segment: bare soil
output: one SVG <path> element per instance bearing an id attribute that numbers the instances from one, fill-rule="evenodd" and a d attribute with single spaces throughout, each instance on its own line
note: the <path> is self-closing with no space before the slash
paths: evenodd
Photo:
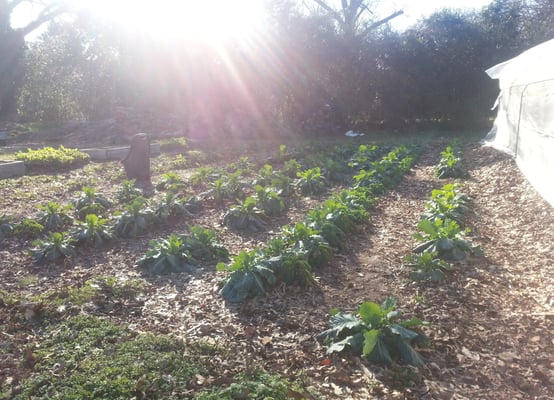
<path id="1" fill-rule="evenodd" d="M 105 316 L 138 330 L 170 334 L 188 341 L 200 339 L 228 349 L 228 354 L 220 356 L 221 368 L 217 376 L 203 377 L 197 388 L 228 382 L 239 372 L 258 365 L 269 372 L 295 377 L 300 371 L 327 399 L 554 399 L 554 209 L 539 196 L 521 174 L 512 159 L 492 149 L 470 144 L 464 147 L 464 161 L 471 177 L 459 182 L 472 199 L 472 209 L 467 222 L 472 231 L 469 240 L 483 248 L 485 256 L 471 258 L 459 264 L 443 283 L 411 283 L 401 261 L 417 243 L 412 237 L 424 205 L 432 190 L 447 183 L 436 178 L 434 172 L 442 145 L 429 145 L 416 165 L 397 187 L 382 197 L 372 213 L 371 221 L 349 240 L 348 251 L 336 254 L 331 264 L 317 272 L 317 285 L 311 288 L 277 287 L 267 296 L 236 305 L 227 305 L 217 293 L 224 274 L 215 271 L 214 265 L 206 265 L 197 273 L 146 278 L 150 284 L 146 297 L 135 301 L 85 305 L 76 310 L 62 310 L 69 315 L 79 312 Z M 424 330 L 432 345 L 421 350 L 428 363 L 418 370 L 402 365 L 385 368 L 368 363 L 353 356 L 328 356 L 316 336 L 328 327 L 329 310 L 334 307 L 353 312 L 363 300 L 382 302 L 387 295 L 396 297 L 404 317 L 416 316 L 432 324 Z M 151 238 L 186 229 L 185 222 L 132 240 L 124 240 L 104 251 L 84 250 L 64 264 L 34 265 L 27 253 L 29 242 L 6 238 L 0 244 L 0 290 L 19 296 L 26 296 L 83 285 L 85 281 L 97 276 L 142 276 L 136 267 L 136 261 L 145 251 Z M 40 184 L 23 179 L 17 185 L 3 188 L 0 198 L 0 213 L 31 217 L 36 211 L 30 205 L 52 200 L 66 203 L 75 191 L 68 183 L 84 178 L 84 171 L 76 170 L 54 179 L 44 178 Z M 21 326 L 21 314 L 26 312 L 25 305 L 15 310 L 0 302 L 0 317 L 10 329 L 0 333 L 0 342 L 7 350 L 0 353 L 0 381 L 26 375 L 24 348 L 39 336 L 31 327 L 33 315 Z M 215 229 L 232 253 L 262 244 L 285 224 L 300 220 L 318 200 L 298 198 L 286 217 L 274 222 L 269 231 L 261 235 L 238 235 L 221 226 L 222 210 L 207 210 L 190 222 Z M 114 188 L 100 179 L 95 186 L 98 192 L 112 194 Z M 27 277 L 37 277 L 37 282 L 22 284 Z"/>

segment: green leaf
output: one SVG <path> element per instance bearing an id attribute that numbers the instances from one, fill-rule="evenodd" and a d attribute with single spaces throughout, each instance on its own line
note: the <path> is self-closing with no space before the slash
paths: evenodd
<path id="1" fill-rule="evenodd" d="M 425 364 L 424 358 L 407 342 L 403 340 L 399 339 L 395 341 L 395 346 L 401 358 L 407 363 L 413 366 L 420 366 Z"/>
<path id="2" fill-rule="evenodd" d="M 377 304 L 373 302 L 365 302 L 360 305 L 358 312 L 361 318 L 366 325 L 371 328 L 377 328 L 380 324 L 383 317 L 383 313 L 381 307 Z"/>
<path id="3" fill-rule="evenodd" d="M 390 331 L 394 334 L 398 335 L 403 339 L 407 340 L 411 340 L 416 338 L 420 336 L 419 334 L 413 331 L 408 329 L 401 325 L 395 324 L 391 324 L 389 327 Z"/>
<path id="4" fill-rule="evenodd" d="M 418 224 L 418 228 L 425 233 L 432 236 L 436 235 L 438 231 L 437 228 L 434 223 L 428 220 L 422 219 L 424 220 L 420 220 Z"/>
<path id="5" fill-rule="evenodd" d="M 342 340 L 334 343 L 327 349 L 327 354 L 331 354 L 335 352 L 341 352 L 347 348 L 345 347 L 349 347 L 356 352 L 360 349 L 363 342 L 363 335 L 361 332 L 353 335 L 349 336 Z"/>
<path id="6" fill-rule="evenodd" d="M 362 354 L 365 357 L 369 356 L 374 349 L 377 343 L 380 331 L 377 329 L 374 329 L 364 332 L 364 344 Z"/>
<path id="7" fill-rule="evenodd" d="M 387 347 L 387 345 L 379 335 L 377 341 L 374 347 L 372 352 L 370 353 L 368 358 L 373 361 L 384 364 L 388 365 L 392 363 L 392 358 L 390 353 Z"/>

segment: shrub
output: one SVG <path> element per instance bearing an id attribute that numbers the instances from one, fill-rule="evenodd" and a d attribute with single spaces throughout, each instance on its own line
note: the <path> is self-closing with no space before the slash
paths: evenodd
<path id="1" fill-rule="evenodd" d="M 16 160 L 24 161 L 26 167 L 28 167 L 33 170 L 43 170 L 45 169 L 60 170 L 82 165 L 89 161 L 90 158 L 88 154 L 81 152 L 77 149 L 66 148 L 61 146 L 57 149 L 51 147 L 47 147 L 37 150 L 29 149 L 25 151 L 16 152 L 15 156 Z"/>
<path id="2" fill-rule="evenodd" d="M 415 317 L 405 321 L 395 322 L 399 317 L 399 312 L 395 310 L 396 306 L 396 300 L 388 297 L 381 305 L 371 302 L 365 302 L 360 305 L 357 316 L 352 314 L 334 310 L 331 317 L 330 328 L 319 335 L 319 339 L 329 346 L 327 352 L 329 354 L 350 349 L 356 354 L 360 354 L 372 361 L 384 364 L 391 364 L 394 358 L 400 358 L 409 364 L 415 366 L 424 365 L 424 360 L 418 352 L 412 347 L 411 342 L 424 339 L 422 335 L 408 328 L 426 324 Z"/>

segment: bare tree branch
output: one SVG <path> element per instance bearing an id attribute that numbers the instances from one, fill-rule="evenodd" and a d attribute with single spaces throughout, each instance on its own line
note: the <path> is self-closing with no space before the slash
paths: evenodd
<path id="1" fill-rule="evenodd" d="M 403 14 L 403 10 L 399 10 L 384 18 L 376 22 L 371 24 L 367 27 L 364 30 L 360 35 L 364 36 L 372 30 L 382 25 L 399 16 Z"/>
<path id="2" fill-rule="evenodd" d="M 45 23 L 62 14 L 69 11 L 70 7 L 67 3 L 63 2 L 54 2 L 45 6 L 45 7 L 37 17 L 37 18 L 29 23 L 25 26 L 16 30 L 20 35 L 26 36 L 38 28 Z M 18 1 L 21 2 L 21 0 Z"/>

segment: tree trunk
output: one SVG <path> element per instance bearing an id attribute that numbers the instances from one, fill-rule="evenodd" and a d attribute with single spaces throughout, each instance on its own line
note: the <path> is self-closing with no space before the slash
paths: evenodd
<path id="1" fill-rule="evenodd" d="M 137 183 L 146 184 L 150 184 L 150 145 L 148 135 L 144 133 L 140 133 L 133 136 L 130 147 L 130 151 L 126 158 L 122 160 L 127 178 L 128 179 L 135 179 Z"/>
<path id="2" fill-rule="evenodd" d="M 18 90 L 23 77 L 24 69 L 23 59 L 24 55 L 25 45 L 24 37 L 16 31 L 4 32 L 0 33 L 0 119 L 5 118 L 13 114 L 16 110 Z"/>

